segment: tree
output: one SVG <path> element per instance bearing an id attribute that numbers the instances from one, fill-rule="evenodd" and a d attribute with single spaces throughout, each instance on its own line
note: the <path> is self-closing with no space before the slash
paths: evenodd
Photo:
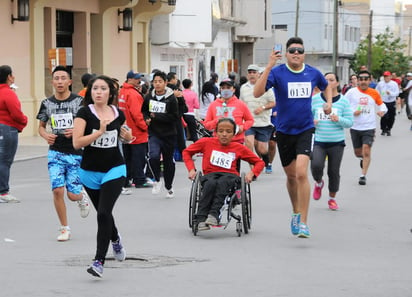
<path id="1" fill-rule="evenodd" d="M 372 44 L 371 65 L 370 71 L 374 77 L 379 78 L 384 71 L 390 71 L 399 74 L 408 72 L 410 68 L 409 64 L 412 58 L 404 55 L 403 50 L 407 45 L 403 43 L 400 38 L 395 38 L 394 33 L 390 31 L 389 27 L 386 27 L 385 32 L 376 35 Z M 368 61 L 368 39 L 364 39 L 360 43 L 353 57 L 350 62 L 351 69 L 356 73 L 358 72 L 361 65 L 367 65 Z"/>

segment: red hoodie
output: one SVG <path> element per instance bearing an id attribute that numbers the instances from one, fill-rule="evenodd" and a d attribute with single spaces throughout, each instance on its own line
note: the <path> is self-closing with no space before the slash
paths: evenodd
<path id="1" fill-rule="evenodd" d="M 123 111 L 125 115 L 127 124 L 132 130 L 132 135 L 137 138 L 130 144 L 137 144 L 144 143 L 148 142 L 148 127 L 144 119 L 141 109 L 144 100 L 140 93 L 136 89 L 133 85 L 125 82 L 119 92 L 119 109 Z"/>
<path id="2" fill-rule="evenodd" d="M 26 127 L 28 120 L 27 116 L 22 112 L 21 108 L 21 104 L 16 94 L 10 87 L 8 84 L 0 84 L 0 124 L 2 124 L 16 128 L 20 132 Z"/>
<path id="3" fill-rule="evenodd" d="M 232 140 L 237 142 L 244 143 L 244 132 L 250 128 L 251 128 L 254 122 L 254 119 L 248 107 L 243 101 L 239 100 L 236 96 L 233 96 L 226 101 L 226 106 L 223 105 L 224 101 L 221 99 L 217 99 L 210 104 L 207 111 L 206 117 L 203 123 L 206 129 L 210 130 L 214 130 L 216 126 L 219 119 L 225 117 L 231 118 L 235 121 L 236 125 L 243 127 L 243 132 L 234 136 Z"/>

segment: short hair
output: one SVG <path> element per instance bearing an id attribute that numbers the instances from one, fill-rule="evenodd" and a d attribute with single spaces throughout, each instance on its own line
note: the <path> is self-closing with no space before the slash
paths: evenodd
<path id="1" fill-rule="evenodd" d="M 169 72 L 167 75 L 167 81 L 170 81 L 176 77 L 176 73 L 174 72 Z"/>
<path id="2" fill-rule="evenodd" d="M 71 75 L 71 74 L 68 69 L 69 68 L 64 67 L 66 66 L 59 65 L 55 67 L 52 72 L 52 76 L 53 76 L 55 72 L 59 71 L 63 71 L 67 73 L 70 79 L 72 78 Z"/>
<path id="3" fill-rule="evenodd" d="M 358 77 L 362 74 L 368 74 L 369 77 L 371 77 L 371 73 L 367 70 L 363 70 L 359 71 L 357 75 Z"/>
<path id="4" fill-rule="evenodd" d="M 2 65 L 1 67 L 0 65 L 0 83 L 3 84 L 7 82 L 7 80 L 8 76 L 12 74 L 12 68 L 10 66 L 6 65 Z"/>
<path id="5" fill-rule="evenodd" d="M 88 84 L 86 92 L 84 97 L 83 104 L 84 106 L 88 106 L 89 104 L 93 104 L 93 100 L 91 94 L 93 84 L 98 80 L 103 80 L 108 84 L 110 92 L 109 95 L 108 105 L 115 104 L 117 103 L 118 91 L 118 89 L 116 85 L 115 86 L 115 81 L 110 77 L 104 75 L 100 75 L 91 79 Z"/>
<path id="6" fill-rule="evenodd" d="M 301 44 L 302 46 L 304 45 L 303 42 L 302 38 L 298 37 L 292 37 L 287 41 L 286 46 L 286 48 L 290 48 L 288 47 L 292 44 Z"/>
<path id="7" fill-rule="evenodd" d="M 216 126 L 216 132 L 217 130 L 217 129 L 220 123 L 224 122 L 228 122 L 232 124 L 233 126 L 233 130 L 235 134 L 236 129 L 236 125 L 235 121 L 231 118 L 223 117 L 225 118 L 220 118 L 217 123 Z"/>
<path id="8" fill-rule="evenodd" d="M 84 87 L 87 87 L 89 80 L 96 76 L 95 74 L 85 73 L 81 76 L 81 81 Z"/>
<path id="9" fill-rule="evenodd" d="M 167 77 L 166 73 L 162 71 L 157 71 L 159 72 L 155 72 L 153 75 L 153 79 L 154 81 L 155 77 L 159 77 L 165 81 L 165 82 L 167 81 Z"/>
<path id="10" fill-rule="evenodd" d="M 192 80 L 188 79 L 184 79 L 182 82 L 183 87 L 186 89 L 190 88 L 190 87 L 192 84 Z"/>

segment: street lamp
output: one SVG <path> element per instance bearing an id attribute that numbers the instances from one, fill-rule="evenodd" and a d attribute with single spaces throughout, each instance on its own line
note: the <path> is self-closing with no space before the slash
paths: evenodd
<path id="1" fill-rule="evenodd" d="M 132 13 L 132 9 L 130 8 L 125 8 L 122 12 L 119 8 L 118 11 L 118 15 L 123 14 L 123 27 L 118 26 L 118 32 L 122 31 L 120 30 L 127 31 L 132 31 L 133 26 Z"/>
<path id="2" fill-rule="evenodd" d="M 29 0 L 17 0 L 17 17 L 15 18 L 12 12 L 11 17 L 11 22 L 13 25 L 14 21 L 29 21 L 29 12 L 30 14 L 29 7 Z M 11 0 L 12 4 L 14 1 L 15 0 Z"/>

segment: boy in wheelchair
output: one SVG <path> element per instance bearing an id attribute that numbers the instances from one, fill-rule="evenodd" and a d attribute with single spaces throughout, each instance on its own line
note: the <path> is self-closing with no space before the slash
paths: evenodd
<path id="1" fill-rule="evenodd" d="M 224 199 L 234 184 L 240 182 L 240 176 L 237 169 L 241 159 L 255 166 L 245 176 L 245 182 L 250 183 L 252 179 L 260 174 L 264 167 L 264 162 L 245 146 L 239 143 L 231 141 L 236 132 L 236 124 L 231 118 L 220 118 L 215 129 L 217 137 L 207 138 L 201 138 L 197 142 L 192 144 L 183 151 L 183 157 L 188 173 L 189 179 L 193 180 L 196 175 L 196 169 L 192 156 L 198 153 L 203 153 L 202 167 L 203 175 L 200 181 L 202 187 L 202 191 L 196 216 L 199 231 L 210 229 L 210 226 L 215 226 L 219 224 L 218 220 L 220 210 L 224 203 Z"/>

